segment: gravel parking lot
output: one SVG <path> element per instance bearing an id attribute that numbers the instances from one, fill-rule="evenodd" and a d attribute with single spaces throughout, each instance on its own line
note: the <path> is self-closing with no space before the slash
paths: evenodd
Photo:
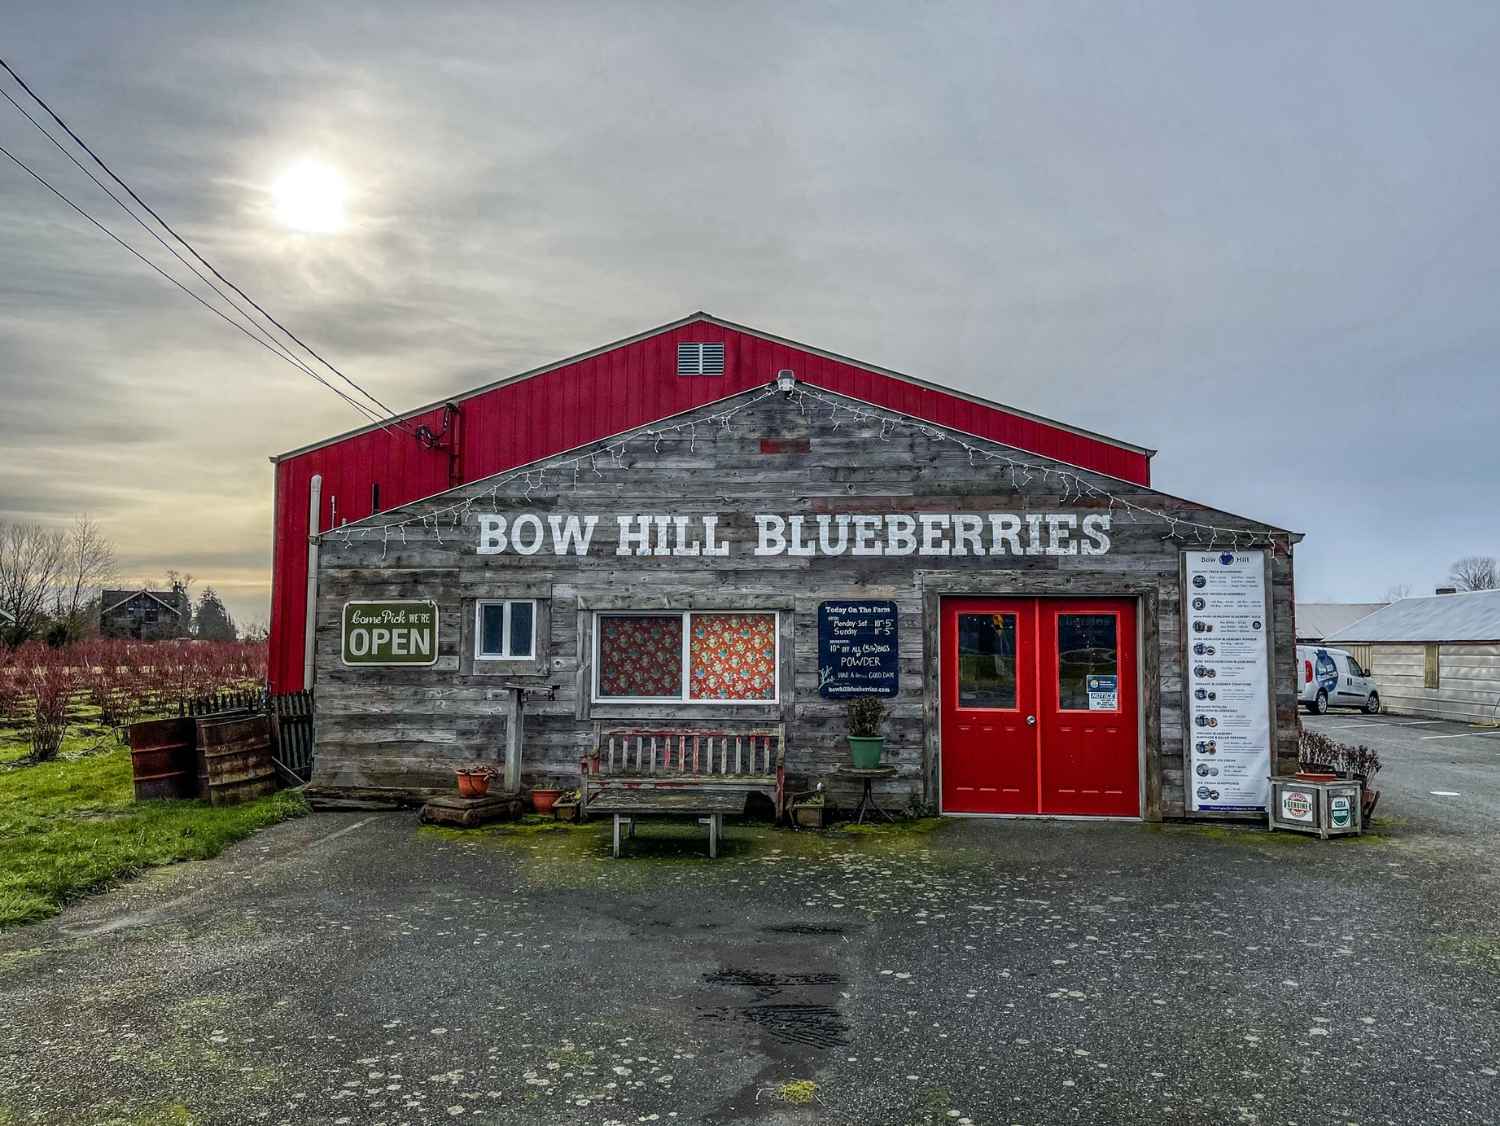
<path id="1" fill-rule="evenodd" d="M 650 1122 L 1037 1123 L 1493 1123 L 1500 1119 L 1500 906 L 1493 852 L 1500 737 L 1349 714 L 1310 719 L 1310 726 L 1378 747 L 1387 760 L 1377 833 L 1332 843 L 1241 828 L 973 820 L 819 836 L 732 826 L 723 858 L 708 863 L 692 830 L 646 824 L 626 860 L 607 859 L 607 827 L 456 833 L 420 829 L 411 815 L 317 815 L 271 829 L 211 861 L 163 869 L 38 925 L 0 935 L 0 1123 L 619 1123 Z"/>

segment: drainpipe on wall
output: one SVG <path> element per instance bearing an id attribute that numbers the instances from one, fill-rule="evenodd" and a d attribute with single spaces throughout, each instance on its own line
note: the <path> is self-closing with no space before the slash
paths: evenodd
<path id="1" fill-rule="evenodd" d="M 304 691 L 311 691 L 314 683 L 315 636 L 319 549 L 319 520 L 322 480 L 321 475 L 314 475 L 310 482 L 308 521 L 308 563 L 306 597 L 304 645 Z"/>

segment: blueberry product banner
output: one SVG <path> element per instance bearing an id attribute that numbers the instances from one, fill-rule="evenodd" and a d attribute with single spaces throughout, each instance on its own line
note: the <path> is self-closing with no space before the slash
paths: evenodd
<path id="1" fill-rule="evenodd" d="M 1186 621 L 1187 651 L 1185 655 L 1189 728 L 1187 799 L 1189 812 L 1233 812 L 1264 811 L 1268 798 L 1272 737 L 1268 696 L 1267 629 L 1264 552 L 1223 550 L 1185 552 L 1184 617 Z"/>

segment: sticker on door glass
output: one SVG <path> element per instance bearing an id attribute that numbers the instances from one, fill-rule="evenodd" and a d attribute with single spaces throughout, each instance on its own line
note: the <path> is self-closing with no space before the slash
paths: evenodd
<path id="1" fill-rule="evenodd" d="M 1118 698 L 1117 675 L 1088 675 L 1087 682 L 1088 711 L 1118 711 Z"/>

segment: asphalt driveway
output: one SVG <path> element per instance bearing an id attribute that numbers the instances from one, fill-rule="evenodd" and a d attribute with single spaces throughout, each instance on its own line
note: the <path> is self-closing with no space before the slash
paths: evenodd
<path id="1" fill-rule="evenodd" d="M 319 815 L 273 828 L 212 861 L 164 869 L 39 925 L 0 935 L 0 1123 L 509 1123 L 762 1122 L 901 1123 L 1494 1123 L 1500 1119 L 1500 890 L 1493 853 L 1500 738 L 1416 741 L 1418 729 L 1367 729 L 1387 756 L 1380 834 L 1335 842 L 1216 827 L 952 820 L 928 831 L 818 836 L 731 826 L 724 857 L 708 863 L 691 829 L 644 826 L 632 857 L 607 859 L 607 827 L 461 834 L 420 829 L 411 815 Z"/>

